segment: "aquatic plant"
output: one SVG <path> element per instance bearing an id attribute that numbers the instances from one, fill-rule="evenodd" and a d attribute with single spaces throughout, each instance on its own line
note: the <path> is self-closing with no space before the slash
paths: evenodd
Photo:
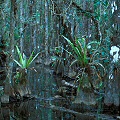
<path id="1" fill-rule="evenodd" d="M 21 68 L 23 69 L 27 69 L 36 58 L 39 54 L 38 52 L 33 58 L 34 51 L 32 52 L 28 60 L 26 56 L 24 53 L 22 54 L 19 49 L 17 45 L 16 47 L 17 53 L 19 57 L 19 61 L 18 61 L 14 59 L 13 59 L 16 64 Z"/>

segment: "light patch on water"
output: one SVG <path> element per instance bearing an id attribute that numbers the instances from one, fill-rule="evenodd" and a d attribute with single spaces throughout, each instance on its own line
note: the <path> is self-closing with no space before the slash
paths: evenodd
<path id="1" fill-rule="evenodd" d="M 115 6 L 115 10 L 117 10 L 117 6 Z"/>
<path id="2" fill-rule="evenodd" d="M 24 31 L 23 30 L 23 28 L 20 28 L 20 32 Z"/>
<path id="3" fill-rule="evenodd" d="M 114 24 L 111 26 L 114 27 Z"/>
<path id="4" fill-rule="evenodd" d="M 112 9 L 112 15 L 114 12 L 114 6 Z"/>
<path id="5" fill-rule="evenodd" d="M 90 39 L 91 35 L 91 33 L 89 36 Z"/>
<path id="6" fill-rule="evenodd" d="M 119 53 L 118 53 L 120 49 L 116 46 L 112 46 L 110 51 L 110 55 L 113 56 L 113 61 L 114 63 L 118 61 L 120 56 L 119 57 Z"/>
<path id="7" fill-rule="evenodd" d="M 91 45 L 89 45 L 88 44 L 87 49 L 90 49 L 91 47 Z"/>
<path id="8" fill-rule="evenodd" d="M 116 9 L 117 11 L 117 6 L 115 1 L 111 3 L 112 13 L 113 14 Z"/>
<path id="9" fill-rule="evenodd" d="M 115 5 L 113 6 L 116 6 L 115 0 L 113 4 Z"/>
<path id="10" fill-rule="evenodd" d="M 109 79 L 113 79 L 113 75 L 111 73 L 109 76 Z"/>
<path id="11" fill-rule="evenodd" d="M 14 53 L 14 49 L 12 49 L 12 53 Z"/>

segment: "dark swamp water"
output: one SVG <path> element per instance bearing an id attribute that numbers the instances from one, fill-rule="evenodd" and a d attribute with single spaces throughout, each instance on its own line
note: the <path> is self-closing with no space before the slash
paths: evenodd
<path id="1" fill-rule="evenodd" d="M 22 102 L 19 102 L 6 105 L 5 106 L 3 105 L 0 110 L 0 120 L 116 120 L 113 116 L 105 115 L 101 115 L 101 119 L 96 119 L 98 118 L 97 111 L 91 109 L 91 111 L 90 113 L 81 111 L 78 108 L 78 106 L 76 110 L 72 104 L 72 97 L 62 97 L 58 94 L 59 82 L 62 79 L 53 75 L 53 71 L 49 69 L 50 68 L 44 66 L 36 65 L 35 68 L 38 71 L 36 72 L 32 70 L 28 71 L 28 75 L 29 85 L 31 89 L 32 95 L 37 97 L 34 99 L 26 100 Z"/>

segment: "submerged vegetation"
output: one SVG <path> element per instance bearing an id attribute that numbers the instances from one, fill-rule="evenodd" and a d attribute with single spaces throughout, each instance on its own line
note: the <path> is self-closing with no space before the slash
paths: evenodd
<path id="1" fill-rule="evenodd" d="M 0 66 L 0 81 L 1 103 L 7 103 L 15 101 L 23 101 L 25 97 L 28 99 L 32 97 L 31 93 L 37 94 L 30 88 L 31 84 L 35 84 L 36 80 L 30 84 L 32 78 L 37 74 L 41 74 L 41 71 L 46 68 L 50 74 L 54 76 L 53 80 L 57 78 L 56 83 L 51 83 L 45 73 L 38 78 L 38 83 L 45 91 L 49 91 L 49 88 L 57 94 L 54 98 L 59 98 L 64 99 L 70 104 L 62 107 L 66 108 L 70 113 L 74 111 L 69 110 L 72 105 L 80 107 L 77 112 L 81 111 L 89 111 L 94 109 L 95 115 L 98 120 L 100 114 L 105 112 L 106 108 L 116 107 L 115 114 L 119 114 L 120 98 L 120 91 L 119 93 L 120 85 L 119 81 L 120 75 L 120 63 L 119 65 L 120 59 L 119 51 L 120 49 L 120 27 L 119 25 L 120 21 L 120 17 L 119 0 L 102 0 L 104 1 L 96 0 L 23 0 L 4 0 L 0 2 Z M 32 73 L 32 77 L 28 77 L 31 71 L 30 66 L 35 67 L 37 73 Z M 59 107 L 56 106 L 52 107 L 51 102 L 49 107 L 58 110 Z M 51 86 L 44 87 L 48 82 Z M 43 94 L 43 91 L 38 94 L 38 96 Z M 54 89 L 54 85 L 58 87 L 57 89 Z M 41 81 L 42 77 L 46 80 Z M 86 115 L 80 114 L 81 117 Z M 34 87 L 37 90 L 36 84 Z"/>

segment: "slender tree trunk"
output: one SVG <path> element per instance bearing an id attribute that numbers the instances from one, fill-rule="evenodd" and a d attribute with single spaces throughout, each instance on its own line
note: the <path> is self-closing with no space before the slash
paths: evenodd
<path id="1" fill-rule="evenodd" d="M 48 54 L 48 35 L 49 37 L 48 28 L 48 0 L 45 0 L 45 54 L 47 58 Z"/>
<path id="2" fill-rule="evenodd" d="M 118 57 L 119 61 L 115 62 L 117 63 L 113 62 L 114 57 L 113 59 L 113 56 L 111 56 L 111 61 L 109 67 L 109 74 L 108 78 L 109 77 L 107 82 L 106 83 L 105 90 L 105 94 L 104 103 L 107 105 L 111 105 L 113 104 L 117 106 L 120 106 L 120 81 L 119 82 L 120 78 L 120 74 L 119 67 L 120 67 L 118 63 L 119 63 L 120 59 Z M 111 0 L 111 11 L 112 15 L 111 24 L 113 26 L 109 27 L 112 28 L 113 35 L 111 39 L 111 48 L 112 46 L 116 46 L 116 47 L 120 45 L 120 41 L 119 32 L 120 30 L 119 21 L 116 20 L 118 19 L 120 20 L 118 17 L 119 13 L 120 13 L 120 9 L 115 9 L 120 7 L 120 5 L 118 1 L 115 1 Z M 114 53 L 116 54 L 115 51 Z"/>
<path id="3" fill-rule="evenodd" d="M 36 16 L 34 21 L 33 32 L 33 44 L 35 52 L 36 52 L 37 44 L 37 40 L 36 42 L 37 38 L 36 40 L 37 35 L 36 37 L 37 33 L 36 34 L 37 30 L 37 15 L 38 17 L 37 12 L 37 0 L 34 4 L 34 13 L 36 13 Z"/>
<path id="4" fill-rule="evenodd" d="M 15 2 L 14 4 L 15 1 L 13 1 L 11 0 L 10 6 L 11 4 L 10 17 L 10 33 L 9 46 L 8 51 L 9 49 L 9 56 L 7 57 L 8 69 L 7 68 L 8 72 L 7 70 L 7 76 L 5 84 L 5 93 L 9 95 L 10 93 L 11 95 L 11 86 L 10 88 L 12 81 L 12 73 L 13 65 L 14 51 L 14 30 L 15 26 L 14 15 L 14 6 Z"/>
<path id="5" fill-rule="evenodd" d="M 23 41 L 24 36 L 23 35 L 23 29 L 24 31 L 23 25 L 24 21 L 23 14 L 23 1 L 21 0 L 20 3 L 20 19 L 19 17 L 20 21 L 20 45 L 21 53 L 23 53 L 24 44 Z"/>

